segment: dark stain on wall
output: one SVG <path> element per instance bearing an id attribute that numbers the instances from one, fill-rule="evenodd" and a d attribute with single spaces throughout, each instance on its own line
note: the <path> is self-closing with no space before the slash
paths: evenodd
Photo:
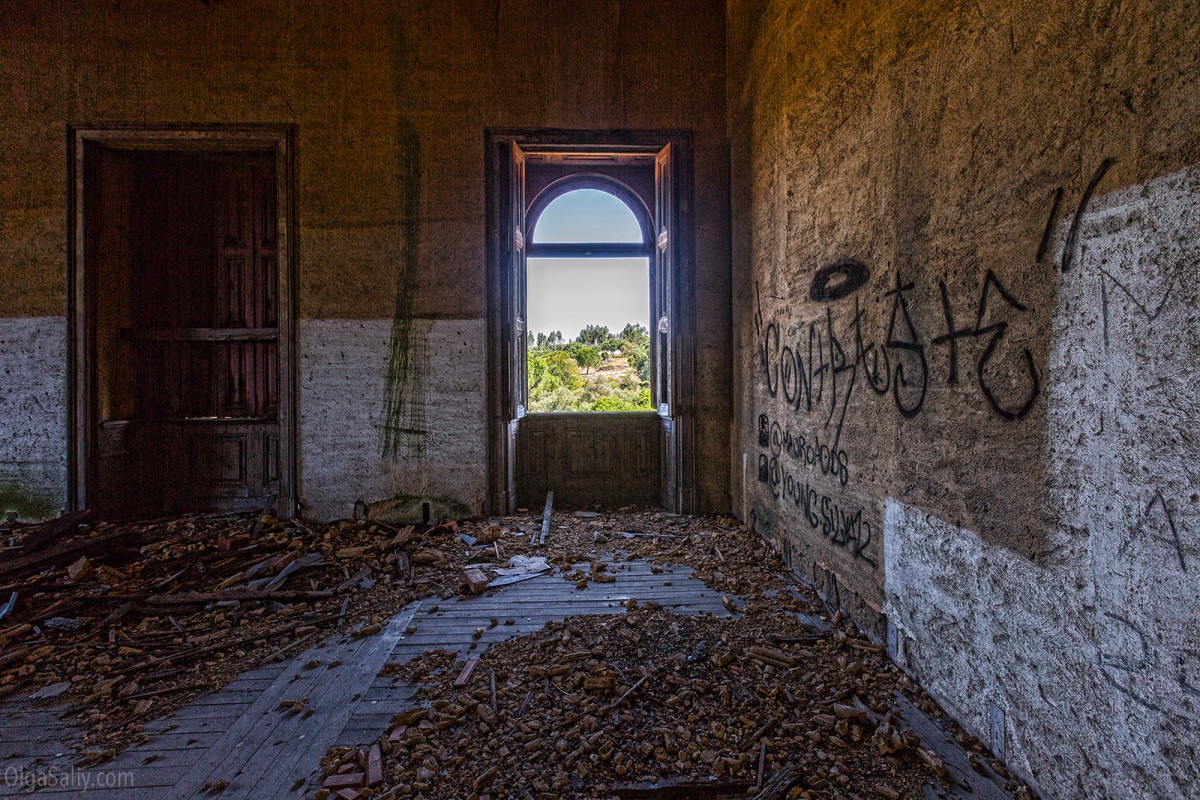
<path id="1" fill-rule="evenodd" d="M 427 384 L 428 356 L 424 334 L 414 335 L 413 309 L 416 297 L 419 262 L 420 210 L 422 192 L 420 135 L 402 119 L 397 134 L 397 164 L 400 192 L 399 205 L 403 242 L 396 275 L 394 311 L 390 341 L 383 416 L 382 456 L 386 459 L 419 458 L 425 454 L 426 430 L 424 393 Z M 399 97 L 402 89 L 400 76 L 404 75 L 406 46 L 399 16 L 394 11 L 390 23 L 393 40 L 392 48 L 394 92 Z"/>
<path id="2" fill-rule="evenodd" d="M 418 457 L 424 454 L 426 430 L 425 407 L 421 393 L 426 385 L 429 358 L 422 333 L 414 334 L 413 311 L 418 262 L 420 184 L 420 140 L 415 132 L 401 131 L 399 138 L 399 162 L 401 173 L 404 241 L 396 278 L 395 303 L 389 351 L 383 421 L 382 454 L 384 458 Z"/>

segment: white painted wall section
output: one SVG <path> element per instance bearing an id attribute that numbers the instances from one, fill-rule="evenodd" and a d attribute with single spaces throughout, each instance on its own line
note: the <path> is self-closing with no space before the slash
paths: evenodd
<path id="1" fill-rule="evenodd" d="M 53 512 L 65 507 L 67 492 L 67 415 L 66 410 L 67 342 L 66 320 L 63 316 L 0 319 L 0 487 L 17 489 L 36 498 Z"/>
<path id="2" fill-rule="evenodd" d="M 385 457 L 383 432 L 393 320 L 302 320 L 300 326 L 301 497 L 306 515 L 320 520 L 349 516 L 356 498 L 372 503 L 399 495 L 443 497 L 476 509 L 486 496 L 485 330 L 483 320 L 414 320 L 409 341 L 413 365 L 406 391 L 411 405 L 408 419 L 415 421 L 395 457 Z"/>

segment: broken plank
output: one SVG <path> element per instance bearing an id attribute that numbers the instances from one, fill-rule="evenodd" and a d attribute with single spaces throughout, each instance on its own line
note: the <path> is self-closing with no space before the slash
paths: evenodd
<path id="1" fill-rule="evenodd" d="M 256 601 L 275 601 L 283 603 L 308 602 L 331 598 L 335 593 L 331 590 L 295 591 L 288 590 L 276 591 L 246 591 L 225 591 L 151 596 L 144 601 L 149 605 L 164 606 L 177 606 L 196 605 L 227 601 L 249 602 Z"/>
<path id="2" fill-rule="evenodd" d="M 545 545 L 550 531 L 553 506 L 553 490 L 549 490 L 547 494 L 542 523 L 539 541 L 539 545 Z"/>
<path id="3" fill-rule="evenodd" d="M 367 763 L 366 782 L 368 786 L 374 786 L 382 782 L 384 778 L 382 760 L 382 754 L 380 745 L 376 743 L 371 746 L 368 755 Z"/>
<path id="4" fill-rule="evenodd" d="M 789 795 L 790 791 L 804 780 L 804 772 L 800 767 L 790 766 L 777 771 L 766 784 L 761 791 L 754 796 L 756 800 L 782 800 Z"/>
<path id="5" fill-rule="evenodd" d="M 0 566 L 0 577 L 6 577 L 62 561 L 73 560 L 73 557 L 95 551 L 103 545 L 134 536 L 136 532 L 120 529 L 93 537 L 62 543 L 48 548 L 40 552 L 20 557 Z"/>
<path id="6" fill-rule="evenodd" d="M 668 781 L 634 784 L 615 787 L 615 793 L 619 798 L 631 800 L 687 800 L 687 798 L 720 798 L 730 796 L 745 795 L 748 789 L 753 788 L 753 784 L 745 781 L 713 781 L 672 782 Z"/>
<path id="7" fill-rule="evenodd" d="M 922 711 L 904 695 L 897 690 L 893 696 L 899 711 L 899 718 L 918 735 L 923 746 L 940 760 L 948 772 L 949 796 L 953 798 L 974 798 L 978 800 L 1011 800 L 1012 795 L 1001 786 L 1002 779 L 983 760 L 979 761 L 980 767 L 987 771 L 982 775 L 972 765 L 969 752 L 942 729 L 938 723 Z"/>
<path id="8" fill-rule="evenodd" d="M 337 620 L 337 614 L 310 620 L 305 620 L 279 629 L 237 637 L 202 647 L 164 656 L 150 661 L 139 662 L 115 671 L 112 675 L 124 675 L 154 666 L 162 666 L 172 663 L 188 663 L 198 660 L 211 653 L 216 652 L 249 642 L 272 639 L 290 633 L 294 633 L 296 629 L 310 625 L 320 625 Z"/>
<path id="9" fill-rule="evenodd" d="M 93 513 L 89 510 L 66 513 L 44 523 L 32 526 L 24 531 L 20 546 L 23 552 L 32 553 L 40 550 L 44 547 L 60 540 L 64 537 L 76 531 L 78 525 L 88 520 Z"/>
<path id="10" fill-rule="evenodd" d="M 455 687 L 464 687 L 470 680 L 479 662 L 479 657 L 472 657 L 466 663 L 463 669 L 454 683 Z"/>

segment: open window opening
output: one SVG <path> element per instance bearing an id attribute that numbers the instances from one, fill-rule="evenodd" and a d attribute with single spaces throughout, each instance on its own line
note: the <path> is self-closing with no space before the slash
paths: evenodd
<path id="1" fill-rule="evenodd" d="M 649 209 L 627 185 L 599 175 L 583 174 L 560 179 L 541 192 L 531 205 L 527 224 L 531 234 L 527 250 L 527 413 L 652 411 L 656 408 L 651 385 L 651 351 L 650 330 L 653 239 Z"/>
<path id="2" fill-rule="evenodd" d="M 691 270 L 691 136 L 686 132 L 491 131 L 487 132 L 488 225 L 489 457 L 489 504 L 496 511 L 541 505 L 553 491 L 555 508 L 593 508 L 650 505 L 686 512 L 694 508 L 694 303 Z M 564 352 L 574 363 L 583 397 L 577 399 L 547 378 L 553 359 L 565 362 Z M 619 371 L 615 386 L 588 387 L 589 379 Z M 585 350 L 592 346 L 600 357 L 599 369 Z M 628 406 L 636 408 L 622 413 L 590 413 Z M 566 364 L 568 381 L 555 377 L 570 390 L 571 364 Z M 623 366 L 632 355 L 636 378 Z M 571 355 L 572 346 L 586 363 Z"/>

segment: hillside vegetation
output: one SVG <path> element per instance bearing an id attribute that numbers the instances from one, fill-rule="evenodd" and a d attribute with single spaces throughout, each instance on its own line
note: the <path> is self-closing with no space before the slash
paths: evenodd
<path id="1" fill-rule="evenodd" d="M 630 322 L 618 335 L 613 335 L 606 326 L 587 325 L 573 341 L 565 341 L 561 332 L 538 333 L 528 350 L 528 412 L 652 410 L 649 382 L 649 334 L 644 326 Z"/>

